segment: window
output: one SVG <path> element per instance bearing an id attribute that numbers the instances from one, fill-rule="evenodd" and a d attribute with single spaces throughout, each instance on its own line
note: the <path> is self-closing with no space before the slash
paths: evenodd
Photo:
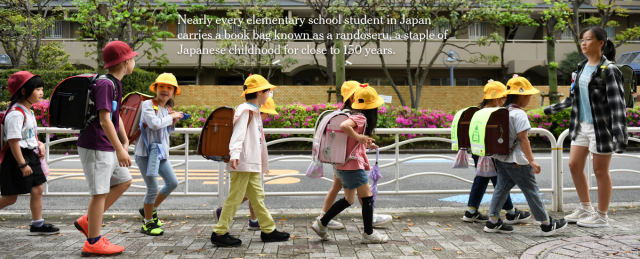
<path id="1" fill-rule="evenodd" d="M 390 86 L 392 85 L 390 81 L 385 77 L 376 78 L 374 77 L 355 77 L 357 78 L 352 78 L 348 80 L 354 80 L 362 83 L 363 84 L 367 83 L 371 86 Z M 397 77 L 399 78 L 393 78 L 393 80 L 396 86 L 399 86 L 406 85 L 406 78 L 402 77 Z"/>
<path id="2" fill-rule="evenodd" d="M 228 29 L 221 25 L 218 25 L 217 28 L 218 32 L 223 39 L 227 33 L 232 34 L 241 34 L 242 32 L 242 28 L 238 25 L 231 25 L 231 29 L 228 33 Z"/>
<path id="3" fill-rule="evenodd" d="M 633 62 L 638 56 L 639 54 L 640 56 L 640 52 L 633 52 L 635 53 L 631 53 L 630 52 L 629 57 L 627 57 L 623 62 L 622 60 L 621 64 L 629 64 Z M 638 63 L 640 63 L 639 61 Z"/>
<path id="4" fill-rule="evenodd" d="M 455 77 L 454 80 L 454 85 L 457 86 L 482 86 L 482 78 L 475 78 L 459 77 Z M 446 78 L 431 78 L 430 82 L 431 82 L 430 86 L 450 86 L 450 78 L 448 77 Z"/>
<path id="5" fill-rule="evenodd" d="M 573 35 L 570 29 L 566 29 L 565 32 L 564 30 L 561 36 L 561 40 L 573 40 Z"/>
<path id="6" fill-rule="evenodd" d="M 441 26 L 435 25 L 434 33 L 436 34 L 436 38 L 439 33 L 445 33 L 449 34 L 451 32 L 450 25 L 448 24 L 444 26 Z M 452 37 L 450 38 L 454 39 L 457 37 Z"/>
<path id="7" fill-rule="evenodd" d="M 481 37 L 486 37 L 487 35 L 487 24 L 484 22 L 476 22 L 472 24 L 471 24 L 469 28 L 469 39 L 478 39 Z"/>
<path id="8" fill-rule="evenodd" d="M 615 28 L 610 26 L 608 26 L 604 28 L 607 34 L 608 38 L 615 38 Z"/>
<path id="9" fill-rule="evenodd" d="M 61 21 L 56 21 L 51 25 L 52 26 L 45 29 L 45 33 L 47 38 L 62 38 L 63 22 Z"/>
<path id="10" fill-rule="evenodd" d="M 185 23 L 178 23 L 177 26 L 176 30 L 177 34 L 183 34 L 187 33 L 187 24 Z"/>
<path id="11" fill-rule="evenodd" d="M 142 37 L 144 34 L 144 28 L 148 26 L 148 22 L 149 21 L 145 20 L 142 19 L 137 22 L 138 26 L 139 25 L 143 27 L 138 31 L 138 37 Z"/>
<path id="12" fill-rule="evenodd" d="M 624 54 L 620 56 L 616 61 L 616 62 L 620 64 L 624 64 L 624 62 L 628 57 L 631 54 Z"/>
<path id="13" fill-rule="evenodd" d="M 390 24 L 384 26 L 384 34 L 391 36 L 396 34 L 403 35 L 404 33 L 404 31 L 409 31 L 411 30 L 410 25 Z"/>

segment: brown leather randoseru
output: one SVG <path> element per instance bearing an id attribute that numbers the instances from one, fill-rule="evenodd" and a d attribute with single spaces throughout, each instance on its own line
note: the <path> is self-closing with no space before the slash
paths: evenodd
<path id="1" fill-rule="evenodd" d="M 466 148 L 471 149 L 471 144 L 468 132 L 469 132 L 470 128 L 470 123 L 475 113 L 480 110 L 478 107 L 471 107 L 463 112 L 458 122 L 458 128 L 457 132 L 458 140 L 458 148 Z"/>
<path id="2" fill-rule="evenodd" d="M 148 96 L 143 95 L 139 93 L 134 92 L 134 93 L 127 94 L 122 102 L 120 113 L 120 117 L 123 123 L 130 143 L 132 143 L 137 139 L 140 134 L 139 125 L 141 114 L 142 103 L 147 100 L 152 99 Z"/>
<path id="3" fill-rule="evenodd" d="M 499 109 L 491 114 L 487 123 L 485 137 L 485 144 L 486 152 L 487 156 L 494 154 L 501 154 L 506 155 L 510 153 L 509 132 L 509 111 L 506 109 Z"/>
<path id="4" fill-rule="evenodd" d="M 233 121 L 235 112 L 232 107 L 224 106 L 216 109 L 209 115 L 203 127 L 198 141 L 197 154 L 202 156 L 206 159 L 211 160 L 228 162 L 230 157 L 229 145 L 233 131 Z M 253 113 L 249 111 L 249 120 L 247 124 L 247 128 L 249 126 L 253 117 Z"/>

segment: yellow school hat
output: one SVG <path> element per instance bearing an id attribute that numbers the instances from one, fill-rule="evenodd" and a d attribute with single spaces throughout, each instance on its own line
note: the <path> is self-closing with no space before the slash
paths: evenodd
<path id="1" fill-rule="evenodd" d="M 155 93 L 155 89 L 157 85 L 162 84 L 170 85 L 175 87 L 176 89 L 175 95 L 179 95 L 181 92 L 181 90 L 178 84 L 176 77 L 171 73 L 163 73 L 161 74 L 160 74 L 152 85 L 150 85 L 150 90 Z"/>
<path id="2" fill-rule="evenodd" d="M 490 79 L 486 85 L 485 84 L 484 91 L 485 95 L 483 99 L 496 99 L 504 97 L 504 94 L 503 94 L 506 90 L 507 89 L 505 85 L 498 81 L 494 81 L 495 80 Z"/>
<path id="3" fill-rule="evenodd" d="M 272 97 L 268 97 L 264 105 L 261 106 L 260 111 L 260 112 L 264 113 L 273 114 L 278 114 L 275 109 L 275 103 Z"/>
<path id="4" fill-rule="evenodd" d="M 361 85 L 359 82 L 351 80 L 352 81 L 347 81 L 342 85 L 341 90 L 341 94 L 343 98 L 345 101 L 347 100 L 358 90 Z M 366 83 L 365 86 L 368 86 L 368 83 Z"/>
<path id="5" fill-rule="evenodd" d="M 384 104 L 384 99 L 379 96 L 374 88 L 370 87 L 366 85 L 360 85 L 354 95 L 356 101 L 352 105 L 353 109 L 365 110 L 377 108 Z"/>
<path id="6" fill-rule="evenodd" d="M 272 90 L 276 88 L 276 86 L 271 85 L 263 76 L 259 75 L 253 75 L 249 74 L 251 75 L 245 80 L 244 86 L 246 86 L 246 90 L 244 90 L 241 96 L 241 97 L 245 97 L 245 95 L 249 93 L 253 93 L 264 90 L 268 89 Z"/>
<path id="7" fill-rule="evenodd" d="M 540 91 L 534 88 L 531 84 L 526 78 L 518 76 L 517 74 L 514 74 L 513 78 L 508 81 L 507 84 L 508 90 L 507 90 L 502 94 L 509 95 L 533 95 L 539 93 L 540 93 Z"/>

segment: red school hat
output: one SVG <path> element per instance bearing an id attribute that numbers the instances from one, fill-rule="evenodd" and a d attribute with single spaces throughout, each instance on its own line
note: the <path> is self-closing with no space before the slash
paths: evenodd
<path id="1" fill-rule="evenodd" d="M 8 80 L 8 87 L 7 87 L 12 97 L 18 92 L 27 81 L 34 77 L 40 77 L 40 75 L 35 75 L 27 71 L 20 71 L 11 75 Z"/>
<path id="2" fill-rule="evenodd" d="M 106 45 L 103 51 L 103 59 L 105 63 L 104 69 L 114 66 L 125 61 L 138 55 L 138 52 L 133 52 L 130 46 L 124 42 L 120 41 L 112 41 Z"/>

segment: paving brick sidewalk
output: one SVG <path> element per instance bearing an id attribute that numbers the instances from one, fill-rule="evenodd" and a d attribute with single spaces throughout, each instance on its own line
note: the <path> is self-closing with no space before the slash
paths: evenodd
<path id="1" fill-rule="evenodd" d="M 510 234 L 490 234 L 482 231 L 484 225 L 461 222 L 461 214 L 450 211 L 433 212 L 429 210 L 393 210 L 397 218 L 384 229 L 377 229 L 387 233 L 392 241 L 386 244 L 360 245 L 362 225 L 359 209 L 352 209 L 340 215 L 340 219 L 346 226 L 346 230 L 330 231 L 331 240 L 322 242 L 309 226 L 315 211 L 281 211 L 274 214 L 278 229 L 291 233 L 294 237 L 287 242 L 265 244 L 260 241 L 260 231 L 249 231 L 245 215 L 238 214 L 230 231 L 231 235 L 240 237 L 244 244 L 238 248 L 215 247 L 209 241 L 213 225 L 212 214 L 190 214 L 183 212 L 160 212 L 160 218 L 164 218 L 165 235 L 157 237 L 145 236 L 139 232 L 141 225 L 139 216 L 107 213 L 105 217 L 103 231 L 112 242 L 126 247 L 124 254 L 115 258 L 405 258 L 575 258 L 579 257 L 592 258 L 617 257 L 640 258 L 640 236 L 634 236 L 640 234 L 640 208 L 617 208 L 610 217 L 615 220 L 610 228 L 590 229 L 571 225 L 556 237 L 542 237 L 538 224 L 532 221 L 528 224 L 515 226 L 515 231 Z M 54 224 L 61 228 L 61 234 L 47 237 L 36 237 L 28 236 L 29 215 L 10 214 L 6 211 L 0 211 L 0 258 L 79 258 L 85 237 L 75 229 L 72 222 L 80 213 L 46 212 L 46 222 Z M 551 213 L 552 216 L 560 217 L 565 214 Z M 391 210 L 381 210 L 380 213 L 390 213 Z"/>

